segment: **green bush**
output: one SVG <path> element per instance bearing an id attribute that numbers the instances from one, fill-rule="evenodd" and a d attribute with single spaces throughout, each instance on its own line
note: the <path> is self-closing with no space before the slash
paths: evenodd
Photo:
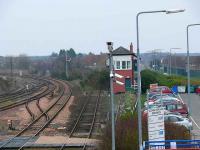
<path id="1" fill-rule="evenodd" d="M 175 75 L 170 76 L 162 74 L 161 73 L 150 70 L 145 70 L 141 71 L 141 78 L 142 92 L 145 93 L 148 88 L 149 90 L 149 85 L 153 83 L 158 83 L 160 85 L 167 86 L 171 88 L 172 86 L 177 85 L 187 85 L 187 78 L 182 76 L 173 76 Z M 191 84 L 194 85 L 200 85 L 200 80 L 193 80 L 195 79 L 191 80 Z"/>
<path id="2" fill-rule="evenodd" d="M 81 84 L 82 88 L 90 86 L 88 87 L 90 87 L 94 89 L 99 89 L 108 90 L 109 86 L 109 71 L 105 69 L 106 70 L 96 70 L 90 73 L 86 78 L 86 79 L 81 82 Z"/>

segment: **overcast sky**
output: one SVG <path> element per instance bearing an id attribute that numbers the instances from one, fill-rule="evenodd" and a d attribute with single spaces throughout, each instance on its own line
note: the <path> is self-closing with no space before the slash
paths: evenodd
<path id="1" fill-rule="evenodd" d="M 183 8 L 187 11 L 183 13 L 167 15 L 163 13 L 157 14 L 148 14 L 140 17 L 140 47 L 143 53 L 154 49 L 163 49 L 163 51 L 168 51 L 172 47 L 181 48 L 181 50 L 176 50 L 176 52 L 186 52 L 186 25 L 192 23 L 200 23 L 200 0 L 0 0 L 0 55 L 17 55 L 23 53 L 30 55 L 50 55 L 53 51 L 57 52 L 63 48 L 74 48 L 76 51 L 86 53 L 91 52 L 96 53 L 103 52 L 107 52 L 106 41 L 114 41 L 114 47 L 122 46 L 128 48 L 131 41 L 136 49 L 136 14 L 140 11 Z M 193 27 L 190 32 L 190 38 L 191 52 L 200 52 L 200 27 Z"/>

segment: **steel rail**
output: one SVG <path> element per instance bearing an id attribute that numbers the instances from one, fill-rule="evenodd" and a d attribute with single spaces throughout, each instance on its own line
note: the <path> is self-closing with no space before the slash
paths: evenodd
<path id="1" fill-rule="evenodd" d="M 74 126 L 69 135 L 69 137 L 72 137 L 77 128 L 77 127 L 81 120 L 82 116 L 86 109 L 86 107 L 89 103 L 89 102 L 91 99 L 91 92 L 90 95 L 89 95 L 87 100 L 84 104 L 78 117 Z M 94 111 L 92 120 L 91 125 L 89 129 L 88 135 L 87 138 L 91 138 L 92 133 L 94 126 L 96 118 L 97 110 L 98 110 L 99 102 L 101 93 L 101 89 L 98 94 L 98 97 L 97 97 Z"/>
<path id="2" fill-rule="evenodd" d="M 9 95 L 15 95 L 17 93 L 21 92 L 25 90 L 25 87 L 18 89 L 14 91 L 5 93 L 0 95 L 0 99 L 5 97 Z"/>
<path id="3" fill-rule="evenodd" d="M 76 129 L 78 124 L 81 119 L 82 115 L 85 110 L 87 105 L 89 102 L 91 98 L 91 93 L 89 93 L 89 94 L 86 101 L 85 102 L 78 117 L 69 135 L 69 137 L 73 137 L 72 136 Z"/>
<path id="4" fill-rule="evenodd" d="M 15 93 L 15 95 L 8 95 L 4 97 L 0 98 L 0 103 L 6 102 L 6 101 L 15 99 L 20 98 L 24 96 L 30 95 L 30 93 L 32 93 L 36 91 L 37 90 L 39 90 L 34 87 L 32 88 L 28 91 L 25 89 L 24 90 L 19 92 L 20 93 Z"/>
<path id="5" fill-rule="evenodd" d="M 55 102 L 44 112 L 33 121 L 26 127 L 21 131 L 15 135 L 15 136 L 11 138 L 5 143 L 0 146 L 0 150 L 1 149 L 6 145 L 8 144 L 17 137 L 18 137 L 24 133 L 26 131 L 33 125 L 42 117 L 46 114 L 44 113 L 48 113 L 58 102 L 62 97 L 64 93 L 64 88 L 63 91 L 62 90 L 59 96 Z"/>
<path id="6" fill-rule="evenodd" d="M 25 105 L 26 108 L 28 112 L 31 117 L 32 121 L 34 120 L 35 116 L 34 114 L 30 109 L 28 105 L 30 103 L 28 100 Z M 41 113 L 44 113 L 45 115 L 46 120 L 50 119 L 49 118 L 48 114 L 43 111 L 39 104 L 40 98 L 36 101 L 36 105 Z M 49 90 L 49 83 L 47 86 Z"/>
<path id="7" fill-rule="evenodd" d="M 25 146 L 27 142 L 31 140 L 29 139 L 31 139 L 36 136 L 37 136 L 50 124 L 53 120 L 60 112 L 60 111 L 64 110 L 63 109 L 66 105 L 70 99 L 72 95 L 72 92 L 70 88 L 70 92 L 67 98 L 66 99 L 66 100 L 62 105 L 50 119 L 37 131 L 34 135 L 29 138 L 27 139 L 29 140 L 25 140 L 27 141 L 17 150 L 22 150 L 24 146 Z M 62 97 L 64 94 L 64 89 L 63 92 Z"/>
<path id="8" fill-rule="evenodd" d="M 66 144 L 63 144 L 60 148 L 59 150 L 62 150 L 67 147 Z M 82 150 L 86 150 L 87 145 L 85 143 L 82 147 L 81 145 L 82 149 Z M 79 147 L 79 146 L 78 145 L 78 147 Z"/>
<path id="9" fill-rule="evenodd" d="M 42 82 L 41 79 L 37 79 L 40 81 L 37 85 L 35 82 L 39 82 L 35 79 L 33 80 L 35 80 L 33 83 L 33 81 L 29 83 L 30 87 L 31 88 L 27 91 L 26 87 L 25 89 L 25 84 L 23 90 L 19 90 L 18 92 L 11 94 L 8 93 L 4 96 L 0 97 L 1 101 L 0 102 L 1 103 L 4 101 L 18 98 L 24 96 L 30 95 L 30 93 L 32 93 L 37 90 L 41 88 L 48 83 L 44 80 Z"/>
<path id="10" fill-rule="evenodd" d="M 43 91 L 43 92 L 29 98 L 25 98 L 25 99 L 17 101 L 16 103 L 13 103 L 6 106 L 0 107 L 0 111 L 2 111 L 10 109 L 15 107 L 18 106 L 22 105 L 26 103 L 28 99 L 30 99 L 30 101 L 36 100 L 47 95 L 53 91 L 54 91 L 55 87 L 51 88 L 53 89 L 48 89 L 48 88 Z"/>
<path id="11" fill-rule="evenodd" d="M 92 138 L 91 137 L 94 126 L 96 118 L 98 108 L 99 104 L 100 97 L 101 93 L 101 90 L 98 95 L 95 107 L 95 109 L 92 122 L 89 133 L 88 138 Z"/>
<path id="12" fill-rule="evenodd" d="M 28 105 L 29 102 L 26 102 L 25 107 L 27 111 L 31 117 L 32 122 L 33 121 L 35 117 L 35 116 L 30 109 Z"/>
<path id="13" fill-rule="evenodd" d="M 25 104 L 25 108 L 26 108 L 28 112 L 31 117 L 32 122 L 35 118 L 35 115 L 34 114 L 31 110 L 28 105 L 29 103 L 30 98 Z M 39 107 L 39 100 L 41 99 L 38 99 L 36 103 L 36 104 L 41 112 L 43 113 L 42 109 Z M 49 83 L 47 86 L 47 89 L 49 89 Z M 38 102 L 38 103 L 37 104 L 37 102 Z M 45 113 L 45 115 L 46 115 L 46 114 Z"/>
<path id="14" fill-rule="evenodd" d="M 40 112 L 45 114 L 46 121 L 47 120 L 49 120 L 49 116 L 48 115 L 41 107 L 39 103 L 40 99 L 39 98 L 36 102 L 36 104 Z"/>
<path id="15" fill-rule="evenodd" d="M 8 93 L 7 93 L 3 96 L 2 94 L 0 97 L 1 100 L 4 99 L 2 100 L 9 99 L 10 101 L 11 98 L 15 99 L 19 97 L 20 95 L 20 98 L 23 94 L 24 96 L 28 95 L 27 90 L 25 87 L 23 88 L 22 89 L 17 91 L 18 92 Z M 30 87 L 29 92 L 35 91 L 36 90 L 42 87 L 45 83 L 43 80 L 44 83 L 39 83 L 38 85 L 32 81 L 32 82 L 29 83 Z M 36 79 L 35 82 L 37 81 Z M 2 101 L 0 101 L 1 103 Z"/>

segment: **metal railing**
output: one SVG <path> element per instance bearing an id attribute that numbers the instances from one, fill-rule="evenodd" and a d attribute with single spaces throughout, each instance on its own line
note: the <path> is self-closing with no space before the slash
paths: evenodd
<path id="1" fill-rule="evenodd" d="M 149 150 L 153 149 L 160 150 L 167 150 L 174 149 L 172 150 L 178 149 L 187 150 L 185 149 L 196 150 L 200 150 L 200 140 L 167 140 L 163 141 L 144 141 L 143 146 L 143 150 Z"/>

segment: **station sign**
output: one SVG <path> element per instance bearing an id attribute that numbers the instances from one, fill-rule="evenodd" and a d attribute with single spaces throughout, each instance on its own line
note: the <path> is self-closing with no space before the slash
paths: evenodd
<path id="1" fill-rule="evenodd" d="M 165 140 L 165 136 L 164 119 L 164 108 L 162 107 L 158 108 L 152 109 L 148 109 L 148 135 L 149 141 L 163 141 Z M 163 143 L 153 143 L 153 145 L 151 146 L 158 144 L 156 145 L 162 145 L 160 146 L 159 147 L 159 149 L 164 149 L 164 145 L 163 147 L 162 144 L 165 144 Z M 154 147 L 155 149 L 155 146 Z"/>

